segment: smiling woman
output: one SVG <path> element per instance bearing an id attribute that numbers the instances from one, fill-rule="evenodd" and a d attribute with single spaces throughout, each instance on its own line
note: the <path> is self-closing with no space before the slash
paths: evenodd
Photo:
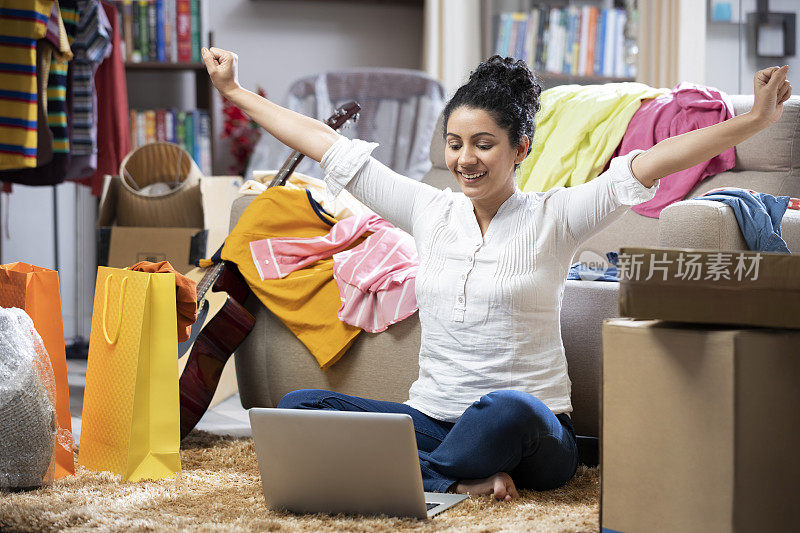
<path id="1" fill-rule="evenodd" d="M 459 88 L 444 109 L 446 152 L 446 164 L 458 181 L 464 194 L 472 201 L 479 226 L 484 234 L 499 207 L 515 190 L 514 171 L 530 152 L 534 129 L 534 115 L 539 110 L 541 89 L 525 63 L 493 56 L 477 68 L 470 76 L 468 83 Z"/>
<path id="2" fill-rule="evenodd" d="M 447 165 L 458 181 L 464 194 L 472 201 L 482 234 L 484 234 L 499 205 L 513 193 L 515 188 L 513 168 L 527 156 L 530 143 L 527 135 L 523 136 L 522 141 L 518 146 L 513 146 L 507 134 L 485 110 L 462 106 L 457 108 L 450 116 L 447 123 L 445 160 Z"/>
<path id="3" fill-rule="evenodd" d="M 716 155 L 777 120 L 791 91 L 784 67 L 757 73 L 753 111 L 720 124 L 661 142 L 646 152 L 638 150 L 612 160 L 608 170 L 593 180 L 575 187 L 523 194 L 514 183 L 514 169 L 529 154 L 540 90 L 525 62 L 496 56 L 480 64 L 446 106 L 444 121 L 447 166 L 458 181 L 462 192 L 442 191 L 397 174 L 370 156 L 377 144 L 343 138 L 322 123 L 283 108 L 239 87 L 236 77 L 237 55 L 213 47 L 202 54 L 214 85 L 277 139 L 321 163 L 329 195 L 336 195 L 344 188 L 390 222 L 413 234 L 420 260 L 415 287 L 422 331 L 419 360 L 419 378 L 411 385 L 408 401 L 403 404 L 356 397 L 323 390 L 301 390 L 285 395 L 278 407 L 406 413 L 414 422 L 424 487 L 429 491 L 489 494 L 502 501 L 518 497 L 517 488 L 544 490 L 563 486 L 574 474 L 579 460 L 571 418 L 570 383 L 560 329 L 560 304 L 570 261 L 579 244 L 633 206 L 653 198 L 660 178 Z"/>

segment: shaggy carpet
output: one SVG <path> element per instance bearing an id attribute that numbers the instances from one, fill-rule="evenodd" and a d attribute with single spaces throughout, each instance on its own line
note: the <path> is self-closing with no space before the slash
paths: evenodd
<path id="1" fill-rule="evenodd" d="M 49 487 L 22 493 L 0 493 L 0 531 L 81 531 L 86 530 L 117 531 L 324 531 L 392 532 L 397 531 L 466 531 L 483 532 L 506 531 L 598 531 L 599 474 L 597 468 L 580 467 L 574 479 L 561 489 L 544 492 L 521 491 L 521 498 L 510 502 L 498 502 L 487 496 L 471 498 L 428 521 L 387 517 L 358 517 L 342 515 L 300 515 L 266 510 L 252 438 L 223 437 L 195 431 L 182 444 L 181 454 L 183 473 L 175 478 L 157 481 L 123 482 L 114 474 L 93 472 L 80 467 L 74 476 L 58 480 Z"/>

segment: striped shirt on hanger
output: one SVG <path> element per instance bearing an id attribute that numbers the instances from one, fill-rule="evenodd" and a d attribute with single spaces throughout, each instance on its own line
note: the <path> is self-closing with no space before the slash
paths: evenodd
<path id="1" fill-rule="evenodd" d="M 36 166 L 37 141 L 37 110 L 36 41 L 45 36 L 47 22 L 52 9 L 53 0 L 0 0 L 0 169 L 12 169 L 31 168 Z"/>
<path id="2" fill-rule="evenodd" d="M 48 106 L 47 110 L 48 124 L 53 134 L 53 154 L 67 154 L 69 150 L 69 137 L 67 127 L 66 89 L 68 70 L 68 63 L 73 57 L 70 45 L 74 40 L 76 26 L 74 22 L 77 14 L 75 7 L 75 0 L 60 0 L 55 3 L 53 12 L 48 23 L 47 38 L 59 52 L 54 54 L 47 86 L 47 92 Z"/>
<path id="3" fill-rule="evenodd" d="M 78 16 L 77 31 L 72 47 L 74 59 L 71 65 L 72 73 L 72 102 L 70 148 L 71 160 L 67 178 L 81 178 L 91 174 L 96 166 L 97 147 L 95 114 L 97 106 L 94 88 L 94 74 L 98 66 L 111 51 L 110 26 L 99 0 L 77 0 L 76 4 Z M 91 156 L 88 158 L 81 158 L 76 156 Z"/>

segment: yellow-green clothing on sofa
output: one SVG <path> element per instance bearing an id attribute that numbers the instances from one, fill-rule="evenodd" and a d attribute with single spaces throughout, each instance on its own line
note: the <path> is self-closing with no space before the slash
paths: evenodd
<path id="1" fill-rule="evenodd" d="M 643 99 L 655 98 L 669 89 L 656 89 L 640 83 L 628 82 L 586 86 L 572 85 L 558 86 L 543 92 L 541 96 L 541 109 L 536 116 L 536 127 L 532 151 L 517 170 L 517 183 L 522 191 L 545 191 L 557 186 L 572 186 L 587 182 L 601 173 L 621 140 L 631 119 L 640 106 Z"/>

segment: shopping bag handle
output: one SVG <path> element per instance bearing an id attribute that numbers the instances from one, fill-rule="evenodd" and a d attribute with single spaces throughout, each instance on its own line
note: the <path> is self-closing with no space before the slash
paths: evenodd
<path id="1" fill-rule="evenodd" d="M 128 277 L 123 278 L 120 286 L 119 305 L 118 303 L 119 310 L 116 327 L 116 333 L 112 339 L 109 335 L 107 329 L 107 317 L 108 305 L 109 285 L 109 281 L 114 275 L 110 273 L 105 280 L 104 289 L 104 306 L 102 323 L 102 327 L 105 339 L 108 344 L 112 345 L 116 343 L 120 334 L 122 313 L 123 313 L 123 302 L 125 287 Z"/>

